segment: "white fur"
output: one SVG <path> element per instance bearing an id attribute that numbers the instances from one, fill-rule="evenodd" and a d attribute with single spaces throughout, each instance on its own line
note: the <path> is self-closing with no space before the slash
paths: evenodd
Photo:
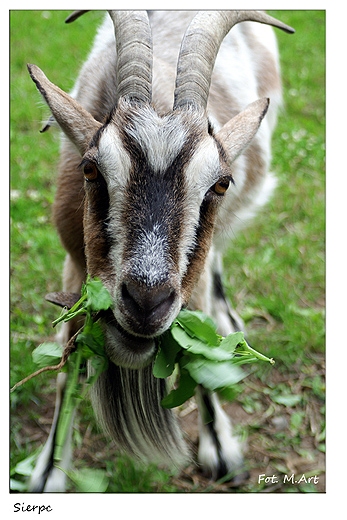
<path id="1" fill-rule="evenodd" d="M 154 172 L 164 172 L 177 156 L 183 146 L 187 133 L 183 125 L 179 125 L 179 118 L 160 117 L 152 110 L 145 107 L 135 117 L 132 126 L 126 128 L 127 132 L 136 140 L 145 154 L 149 165 Z"/>
<path id="2" fill-rule="evenodd" d="M 110 124 L 104 130 L 100 139 L 97 156 L 98 165 L 107 182 L 110 196 L 112 196 L 114 192 L 125 188 L 129 178 L 129 174 L 131 166 L 131 160 L 122 143 L 119 135 L 114 125 Z"/>
<path id="3" fill-rule="evenodd" d="M 236 435 L 234 435 L 231 421 L 222 408 L 216 395 L 212 393 L 211 398 L 213 405 L 215 416 L 213 423 L 214 430 L 217 434 L 220 445 L 220 452 L 224 461 L 226 464 L 228 473 L 232 473 L 242 469 L 243 464 L 242 449 L 242 444 Z M 215 443 L 212 438 L 208 426 L 203 423 L 201 415 L 199 415 L 199 441 L 198 460 L 202 467 L 211 474 L 213 478 L 216 478 L 216 468 L 218 468 L 219 456 Z"/>

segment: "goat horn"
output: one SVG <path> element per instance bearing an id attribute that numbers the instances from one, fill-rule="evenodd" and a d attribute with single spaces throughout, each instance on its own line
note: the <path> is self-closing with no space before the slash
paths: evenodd
<path id="1" fill-rule="evenodd" d="M 188 104 L 192 104 L 206 109 L 213 67 L 219 48 L 224 38 L 234 25 L 243 21 L 254 21 L 274 26 L 290 33 L 295 32 L 292 28 L 261 11 L 209 11 L 198 13 L 190 24 L 183 39 L 178 59 L 176 85 L 174 99 L 174 109 Z"/>
<path id="2" fill-rule="evenodd" d="M 144 11 L 121 11 L 111 10 L 109 13 L 114 24 L 117 50 L 117 100 L 122 97 L 133 98 L 145 102 L 151 102 L 152 78 L 152 64 L 153 60 L 152 51 L 152 39 L 150 26 L 147 13 Z"/>
<path id="3" fill-rule="evenodd" d="M 73 22 L 81 16 L 86 13 L 90 11 L 88 10 L 75 10 L 77 11 L 73 11 L 65 20 L 65 23 L 71 23 Z"/>

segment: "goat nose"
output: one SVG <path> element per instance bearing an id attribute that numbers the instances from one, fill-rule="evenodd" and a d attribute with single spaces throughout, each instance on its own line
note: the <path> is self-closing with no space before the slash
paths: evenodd
<path id="1" fill-rule="evenodd" d="M 170 285 L 158 285 L 150 287 L 132 280 L 122 284 L 122 299 L 128 313 L 141 329 L 142 327 L 144 333 L 166 316 L 175 298 L 175 291 Z"/>

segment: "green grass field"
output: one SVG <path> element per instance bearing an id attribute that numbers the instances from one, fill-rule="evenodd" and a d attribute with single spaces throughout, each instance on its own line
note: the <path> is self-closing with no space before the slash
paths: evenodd
<path id="1" fill-rule="evenodd" d="M 285 106 L 280 116 L 273 142 L 273 169 L 278 175 L 278 188 L 271 202 L 249 227 L 233 241 L 225 260 L 225 278 L 228 294 L 247 325 L 249 341 L 255 348 L 276 360 L 275 368 L 260 366 L 243 384 L 236 405 L 241 419 L 240 433 L 248 439 L 251 480 L 241 491 L 258 492 L 266 488 L 256 482 L 256 475 L 268 467 L 279 474 L 290 474 L 294 471 L 320 475 L 320 486 L 306 482 L 296 487 L 277 487 L 274 491 L 311 492 L 324 490 L 325 394 L 325 11 L 311 11 L 309 17 L 302 11 L 270 11 L 274 15 L 297 30 L 294 36 L 277 31 L 281 57 Z M 67 91 L 72 88 L 78 70 L 90 49 L 95 29 L 104 14 L 94 11 L 75 24 L 65 25 L 66 11 L 12 11 L 10 16 L 11 132 L 11 363 L 10 370 L 11 386 L 35 370 L 30 354 L 38 344 L 52 336 L 51 321 L 57 317 L 57 309 L 44 301 L 44 294 L 61 289 L 61 273 L 64 253 L 50 221 L 50 208 L 54 197 L 60 134 L 55 130 L 39 135 L 43 120 L 48 114 L 26 70 L 26 63 L 34 63 L 40 66 L 51 80 Z M 201 478 L 193 480 L 189 471 L 179 479 L 153 467 L 138 471 L 127 458 L 115 456 L 95 425 L 90 407 L 86 402 L 82 407 L 76 430 L 76 466 L 82 468 L 88 466 L 105 469 L 109 475 L 121 475 L 111 479 L 108 491 L 168 492 L 231 491 L 226 485 L 211 486 Z M 16 482 L 26 482 L 16 465 L 39 447 L 47 434 L 51 413 L 47 411 L 54 397 L 54 376 L 47 374 L 28 382 L 11 395 L 11 466 Z M 85 455 L 88 447 L 97 444 L 99 453 Z"/>

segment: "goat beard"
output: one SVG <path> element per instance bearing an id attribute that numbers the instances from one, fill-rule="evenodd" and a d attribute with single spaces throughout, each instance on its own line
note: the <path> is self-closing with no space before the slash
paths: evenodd
<path id="1" fill-rule="evenodd" d="M 166 393 L 166 380 L 153 377 L 153 362 L 146 367 L 136 370 L 118 366 L 113 363 L 109 363 L 107 370 L 102 373 L 91 389 L 91 398 L 97 418 L 107 435 L 115 441 L 117 448 L 136 459 L 147 462 L 152 462 L 172 468 L 180 468 L 190 460 L 189 451 L 184 439 L 176 417 L 172 410 L 163 408 L 160 403 Z"/>
<path id="2" fill-rule="evenodd" d="M 176 417 L 172 410 L 163 408 L 160 403 L 167 393 L 166 380 L 155 378 L 153 374 L 153 360 L 156 349 L 156 338 L 143 338 L 132 336 L 122 329 L 115 320 L 112 312 L 106 312 L 102 318 L 104 326 L 112 327 L 111 331 L 117 344 L 117 349 L 126 351 L 134 363 L 134 354 L 138 353 L 138 361 L 142 357 L 146 359 L 138 369 L 121 366 L 113 362 L 114 350 L 107 352 L 110 361 L 106 370 L 101 374 L 91 387 L 91 398 L 98 421 L 104 430 L 117 444 L 117 448 L 139 460 L 156 463 L 178 469 L 190 461 L 189 451 L 184 439 Z M 79 298 L 79 294 L 58 292 L 46 295 L 47 300 L 57 305 L 71 307 Z"/>

